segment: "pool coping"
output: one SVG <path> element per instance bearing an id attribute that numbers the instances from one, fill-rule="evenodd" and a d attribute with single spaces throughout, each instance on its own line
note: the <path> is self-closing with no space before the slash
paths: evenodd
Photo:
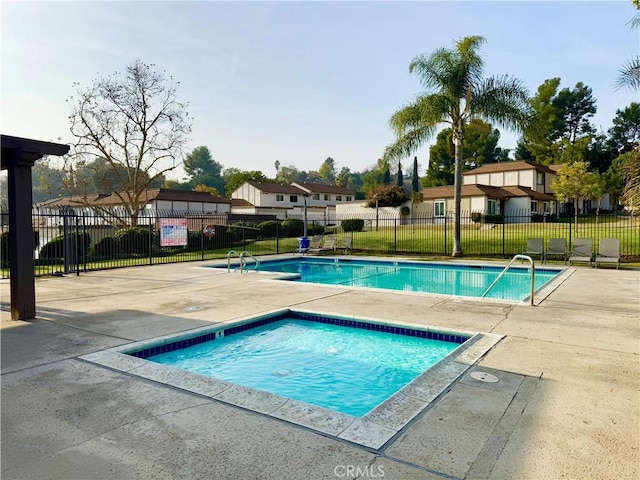
<path id="1" fill-rule="evenodd" d="M 529 294 L 521 300 L 503 299 L 488 297 L 478 297 L 450 294 L 400 290 L 393 290 L 378 288 L 347 285 L 327 284 L 308 282 L 300 282 L 306 285 L 316 286 L 320 288 L 349 289 L 376 292 L 391 292 L 399 294 L 425 296 L 436 298 L 473 301 L 485 303 L 493 303 L 511 305 L 527 305 L 531 303 Z M 264 262 L 292 260 L 303 258 L 319 259 L 342 259 L 350 261 L 359 261 L 397 263 L 423 265 L 427 264 L 447 266 L 456 265 L 460 266 L 471 265 L 496 269 L 503 268 L 507 265 L 486 263 L 481 261 L 425 261 L 402 258 L 397 260 L 382 260 L 378 257 L 356 257 L 340 255 L 334 256 L 326 255 L 321 257 L 280 254 L 267 259 L 257 259 Z M 538 305 L 543 301 L 576 271 L 575 267 L 565 266 L 546 266 L 542 264 L 535 265 L 535 270 L 552 270 L 560 272 L 554 278 L 534 292 L 534 304 Z M 193 267 L 199 269 L 205 269 L 219 273 L 242 273 L 238 268 L 240 263 L 236 260 L 227 261 L 215 260 L 207 264 Z M 256 274 L 268 276 L 273 278 L 265 278 L 265 281 L 284 281 L 300 278 L 300 274 L 265 271 L 256 271 L 252 269 L 246 269 L 244 274 Z M 519 269 L 528 269 L 528 266 L 515 266 Z M 221 272 L 224 267 L 230 268 L 229 272 Z"/>
<path id="2" fill-rule="evenodd" d="M 294 424 L 334 438 L 349 442 L 377 451 L 407 427 L 410 422 L 430 407 L 460 379 L 468 369 L 477 364 L 505 336 L 495 334 L 446 329 L 425 325 L 418 325 L 384 319 L 327 313 L 302 309 L 285 308 L 273 310 L 262 314 L 132 343 L 77 357 L 85 361 L 210 398 L 231 405 Z M 465 337 L 469 339 L 396 393 L 362 417 L 356 417 L 275 394 L 231 383 L 136 357 L 128 354 L 144 349 L 204 335 L 255 322 L 291 312 L 307 315 L 317 315 L 352 321 L 357 321 Z"/>

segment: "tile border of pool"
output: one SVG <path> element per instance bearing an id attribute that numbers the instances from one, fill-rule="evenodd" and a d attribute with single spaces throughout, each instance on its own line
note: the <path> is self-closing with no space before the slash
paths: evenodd
<path id="1" fill-rule="evenodd" d="M 411 324 L 383 319 L 327 313 L 302 309 L 284 309 L 274 310 L 257 315 L 128 344 L 77 357 L 82 360 L 207 397 L 231 405 L 281 420 L 377 451 L 398 434 L 417 416 L 431 406 L 459 380 L 467 370 L 473 366 L 503 339 L 503 335 L 444 329 L 437 327 Z M 468 340 L 384 402 L 362 417 L 356 417 L 281 396 L 190 372 L 130 355 L 133 352 L 219 332 L 232 328 L 291 313 L 302 315 L 321 316 L 353 322 L 361 322 L 469 338 Z"/>
<path id="2" fill-rule="evenodd" d="M 360 256 L 356 257 L 340 255 L 334 256 L 311 257 L 299 255 L 283 254 L 268 256 L 267 260 L 258 258 L 262 262 L 272 262 L 305 258 L 322 259 L 328 264 L 334 259 L 373 262 L 423 265 L 427 264 L 453 268 L 457 266 L 476 266 L 494 269 L 504 268 L 506 264 L 497 263 L 493 264 L 475 260 L 425 261 L 403 258 L 396 260 L 391 260 L 387 257 L 378 257 Z M 394 293 L 410 295 L 429 296 L 437 298 L 468 300 L 486 303 L 494 303 L 514 305 L 526 305 L 530 303 L 530 295 L 520 300 L 515 300 L 486 297 L 477 297 L 438 293 L 385 289 L 379 288 L 306 282 L 299 282 L 301 284 L 333 289 L 349 289 L 376 292 Z M 534 302 L 537 306 L 543 301 L 576 271 L 575 267 L 565 266 L 556 266 L 548 267 L 538 263 L 535 270 L 551 270 L 560 272 L 554 278 L 534 292 Z M 222 270 L 229 265 L 231 273 L 238 273 L 239 262 L 233 260 L 227 265 L 227 261 L 215 260 L 207 264 L 193 267 L 197 269 L 205 269 L 217 273 L 229 273 Z M 299 278 L 298 274 L 264 271 L 256 271 L 249 269 L 244 273 L 265 275 L 265 281 L 279 281 Z M 527 266 L 515 266 L 516 269 L 527 269 Z M 268 278 L 269 274 L 273 278 Z"/>

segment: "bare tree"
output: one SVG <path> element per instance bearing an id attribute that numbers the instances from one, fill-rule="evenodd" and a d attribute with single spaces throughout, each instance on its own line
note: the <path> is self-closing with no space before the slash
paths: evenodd
<path id="1" fill-rule="evenodd" d="M 106 167 L 111 169 L 110 177 L 115 181 L 105 186 L 114 194 L 119 198 L 126 213 L 132 220 L 132 225 L 136 225 L 139 212 L 148 203 L 143 193 L 158 179 L 181 164 L 191 128 L 191 119 L 186 111 L 187 105 L 176 100 L 178 83 L 154 67 L 137 60 L 122 73 L 117 72 L 109 76 L 95 79 L 90 87 L 84 88 L 78 83 L 73 83 L 77 95 L 67 100 L 71 104 L 70 129 L 76 140 L 72 152 L 66 160 L 66 170 L 71 172 L 99 158 L 103 159 Z M 70 174 L 70 179 L 77 183 L 77 178 Z M 89 204 L 88 196 L 83 195 L 85 203 Z M 76 192 L 82 186 L 74 185 Z"/>

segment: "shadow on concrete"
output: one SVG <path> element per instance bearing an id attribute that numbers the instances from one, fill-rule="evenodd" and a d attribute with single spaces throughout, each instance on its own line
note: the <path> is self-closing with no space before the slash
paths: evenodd
<path id="1" fill-rule="evenodd" d="M 92 314 L 70 310 L 39 307 L 37 318 L 29 321 L 7 321 L 2 323 L 0 339 L 2 374 L 75 357 L 89 353 L 141 340 L 188 330 L 214 324 L 210 322 L 182 317 L 156 314 L 135 310 L 120 309 Z"/>

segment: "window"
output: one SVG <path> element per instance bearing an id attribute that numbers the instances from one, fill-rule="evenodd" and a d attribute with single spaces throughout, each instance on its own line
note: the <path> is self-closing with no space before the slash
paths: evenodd
<path id="1" fill-rule="evenodd" d="M 550 206 L 550 202 L 546 201 L 544 203 L 543 201 L 543 206 L 544 212 L 545 214 L 549 214 L 551 213 Z"/>
<path id="2" fill-rule="evenodd" d="M 445 215 L 445 202 L 446 201 L 443 200 L 439 201 L 435 201 L 434 204 L 434 216 L 439 217 L 444 217 Z"/>
<path id="3" fill-rule="evenodd" d="M 276 201 L 279 202 L 283 202 L 284 200 L 284 195 L 280 194 L 276 194 Z"/>
<path id="4" fill-rule="evenodd" d="M 531 213 L 538 213 L 538 202 L 534 200 L 532 201 L 531 202 Z"/>
<path id="5" fill-rule="evenodd" d="M 489 199 L 488 202 L 488 209 L 487 213 L 490 215 L 494 215 L 498 214 L 497 203 L 498 202 L 494 199 Z"/>
<path id="6" fill-rule="evenodd" d="M 544 173 L 538 172 L 537 175 L 537 185 L 543 185 L 544 183 Z"/>
<path id="7" fill-rule="evenodd" d="M 312 199 L 314 200 L 318 200 L 320 199 L 320 195 L 318 194 L 313 194 Z"/>
<path id="8" fill-rule="evenodd" d="M 336 201 L 342 201 L 342 196 L 340 195 L 336 195 Z"/>
<path id="9" fill-rule="evenodd" d="M 330 199 L 330 195 L 328 194 L 324 194 L 324 199 L 325 201 L 329 201 Z"/>
<path id="10" fill-rule="evenodd" d="M 350 196 L 346 196 L 346 201 L 348 202 L 352 201 L 352 197 Z"/>
<path id="11" fill-rule="evenodd" d="M 290 195 L 290 202 L 293 203 L 297 203 L 298 200 L 298 196 L 296 195 Z"/>

